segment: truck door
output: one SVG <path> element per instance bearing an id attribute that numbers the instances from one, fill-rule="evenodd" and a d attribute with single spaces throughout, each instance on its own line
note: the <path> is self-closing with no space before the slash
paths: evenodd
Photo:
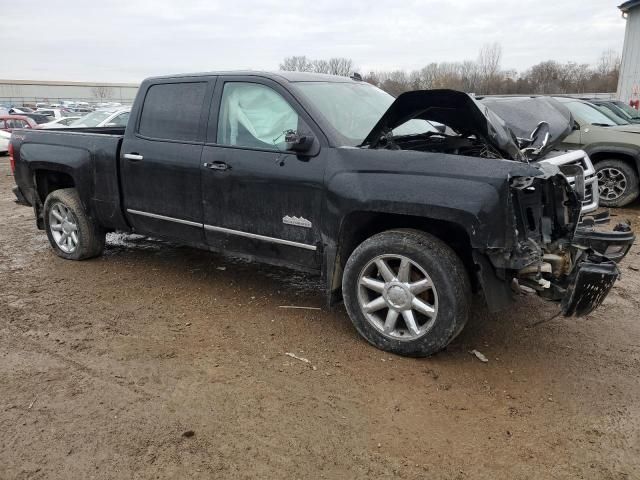
<path id="1" fill-rule="evenodd" d="M 320 268 L 321 233 L 321 217 L 326 148 L 321 147 L 321 133 L 291 95 L 276 82 L 258 77 L 220 77 L 216 88 L 201 165 L 202 171 L 203 214 L 206 241 L 215 249 L 256 257 L 277 263 L 279 260 L 311 269 Z M 289 130 L 313 132 L 319 147 L 314 157 L 285 152 L 284 133 Z"/>
<path id="2" fill-rule="evenodd" d="M 121 151 L 121 177 L 123 202 L 128 220 L 135 230 L 142 233 L 172 238 L 190 243 L 204 243 L 201 179 L 200 163 L 213 84 L 207 78 L 194 81 L 175 79 L 150 85 L 145 92 L 141 86 L 140 100 L 136 102 L 138 111 L 132 112 L 131 121 L 127 128 Z"/>

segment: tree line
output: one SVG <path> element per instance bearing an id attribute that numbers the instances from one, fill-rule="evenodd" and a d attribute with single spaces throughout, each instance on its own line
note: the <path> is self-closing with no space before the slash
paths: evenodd
<path id="1" fill-rule="evenodd" d="M 418 70 L 371 71 L 361 76 L 364 80 L 396 96 L 408 90 L 443 88 L 448 88 L 478 94 L 555 94 L 616 92 L 620 65 L 620 56 L 611 49 L 602 53 L 594 65 L 573 62 L 543 61 L 522 72 L 501 68 L 502 49 L 499 43 L 483 45 L 476 60 L 468 60 L 460 62 L 433 62 Z M 353 60 L 341 57 L 319 60 L 310 59 L 305 56 L 292 56 L 284 59 L 279 70 L 322 73 L 349 76 L 357 69 Z"/>

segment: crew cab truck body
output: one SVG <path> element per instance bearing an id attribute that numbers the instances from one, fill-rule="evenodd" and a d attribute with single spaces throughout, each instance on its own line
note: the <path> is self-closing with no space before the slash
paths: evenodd
<path id="1" fill-rule="evenodd" d="M 482 291 L 490 309 L 507 308 L 520 291 L 534 292 L 561 304 L 565 315 L 586 314 L 601 303 L 618 275 L 616 264 L 603 254 L 613 244 L 619 261 L 635 238 L 624 225 L 604 239 L 580 220 L 581 201 L 557 166 L 525 162 L 507 130 L 462 93 L 436 90 L 395 100 L 368 84 L 341 77 L 293 73 L 231 72 L 152 78 L 142 82 L 126 128 L 83 128 L 60 131 L 22 130 L 13 133 L 10 152 L 16 183 L 15 192 L 19 202 L 33 206 L 39 229 L 45 229 L 56 254 L 69 259 L 84 259 L 100 254 L 108 231 L 136 232 L 211 250 L 320 273 L 326 280 L 329 303 L 343 298 L 353 324 L 369 342 L 385 350 L 418 357 L 441 350 L 461 331 L 469 313 L 471 291 Z M 446 125 L 446 134 L 434 129 L 428 120 Z M 581 231 L 579 246 L 573 241 Z M 571 173 L 580 179 L 579 168 Z"/>

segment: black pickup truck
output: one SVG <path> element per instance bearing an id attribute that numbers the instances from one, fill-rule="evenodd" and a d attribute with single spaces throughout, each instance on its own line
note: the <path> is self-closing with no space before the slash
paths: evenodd
<path id="1" fill-rule="evenodd" d="M 405 355 L 426 356 L 443 348 L 462 330 L 470 311 L 471 292 L 482 293 L 490 310 L 505 308 L 521 293 L 535 293 L 558 304 L 565 315 L 586 315 L 600 304 L 619 275 L 616 264 L 626 253 L 635 238 L 626 224 L 604 232 L 594 218 L 581 218 L 584 183 L 581 168 L 571 164 L 563 174 L 558 166 L 540 160 L 543 148 L 561 136 L 552 128 L 536 128 L 530 139 L 517 138 L 497 115 L 464 93 L 446 90 L 416 91 L 395 98 L 358 79 L 299 73 L 220 72 L 146 79 L 141 85 L 126 128 L 14 131 L 10 147 L 18 202 L 33 206 L 38 228 L 44 229 L 55 252 L 64 259 L 81 260 L 101 254 L 107 231 L 125 231 L 165 238 L 198 247 L 320 273 L 325 280 L 329 305 L 343 299 L 352 322 L 363 337 L 381 349 Z"/>

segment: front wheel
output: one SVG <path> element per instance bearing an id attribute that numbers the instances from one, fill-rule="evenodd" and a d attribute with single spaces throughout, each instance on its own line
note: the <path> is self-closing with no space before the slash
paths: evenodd
<path id="1" fill-rule="evenodd" d="M 595 166 L 598 182 L 600 205 L 607 207 L 621 207 L 629 204 L 639 197 L 640 189 L 638 176 L 634 168 L 628 164 L 622 161 L 614 159 L 606 159 L 598 162 Z"/>
<path id="2" fill-rule="evenodd" d="M 373 345 L 383 350 L 401 355 L 419 357 L 428 356 L 444 348 L 460 333 L 468 318 L 470 307 L 470 285 L 467 273 L 461 261 L 450 248 L 438 239 L 424 232 L 413 230 L 393 230 L 378 234 L 366 240 L 354 250 L 346 264 L 342 284 L 343 296 L 346 308 L 352 322 L 360 334 Z"/>
<path id="3" fill-rule="evenodd" d="M 105 241 L 105 233 L 86 213 L 75 189 L 69 188 L 52 191 L 47 197 L 44 204 L 44 219 L 45 229 L 50 243 L 56 254 L 63 258 L 73 260 L 82 260 L 100 255 L 104 249 Z"/>

